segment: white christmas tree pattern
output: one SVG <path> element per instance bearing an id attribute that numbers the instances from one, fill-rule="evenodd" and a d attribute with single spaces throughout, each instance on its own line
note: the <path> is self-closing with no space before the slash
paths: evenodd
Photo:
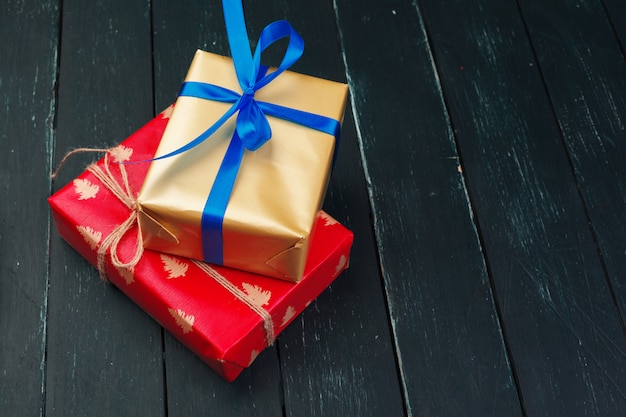
<path id="1" fill-rule="evenodd" d="M 162 262 L 164 266 L 164 270 L 168 273 L 167 279 L 174 279 L 182 277 L 186 275 L 188 268 L 188 264 L 173 257 L 161 253 L 160 257 Z"/>
<path id="2" fill-rule="evenodd" d="M 75 179 L 73 182 L 75 192 L 78 194 L 78 200 L 85 200 L 95 198 L 98 192 L 100 187 L 96 184 L 91 183 L 88 179 Z"/>
<path id="3" fill-rule="evenodd" d="M 257 357 L 258 356 L 260 352 L 256 350 L 252 350 L 251 352 L 249 366 L 250 366 Z"/>
<path id="4" fill-rule="evenodd" d="M 89 245 L 92 250 L 96 249 L 102 237 L 102 233 L 93 229 L 89 226 L 82 226 L 78 225 L 77 229 L 85 241 Z"/>
<path id="5" fill-rule="evenodd" d="M 129 161 L 133 153 L 133 149 L 122 145 L 119 145 L 111 150 L 110 152 L 112 155 L 115 162 L 119 163 L 127 161 Z"/>
<path id="6" fill-rule="evenodd" d="M 282 319 L 282 321 L 281 326 L 285 326 L 289 321 L 290 320 L 295 316 L 296 312 L 296 311 L 293 306 L 288 306 Z"/>
<path id="7" fill-rule="evenodd" d="M 168 107 L 160 113 L 162 118 L 165 119 L 169 119 L 171 116 L 173 109 L 173 105 L 171 105 Z"/>
<path id="8" fill-rule="evenodd" d="M 186 334 L 193 331 L 193 326 L 195 319 L 194 315 L 186 314 L 183 310 L 179 309 L 168 308 L 170 315 L 174 318 L 177 325 L 182 329 L 184 334 Z"/>
<path id="9" fill-rule="evenodd" d="M 255 304 L 262 306 L 268 305 L 271 297 L 271 291 L 267 290 L 263 290 L 261 287 L 244 282 L 242 285 L 245 292 Z"/>
<path id="10" fill-rule="evenodd" d="M 345 255 L 341 255 L 338 265 L 336 266 L 335 273 L 336 275 L 340 273 L 346 265 L 347 261 L 347 257 Z"/>
<path id="11" fill-rule="evenodd" d="M 119 268 L 116 267 L 117 270 L 122 278 L 123 278 L 127 285 L 134 283 L 134 271 L 133 269 Z"/>
<path id="12" fill-rule="evenodd" d="M 337 220 L 336 220 L 326 213 L 324 212 L 320 212 L 320 218 L 324 220 L 324 226 L 330 226 L 334 225 L 338 223 Z"/>

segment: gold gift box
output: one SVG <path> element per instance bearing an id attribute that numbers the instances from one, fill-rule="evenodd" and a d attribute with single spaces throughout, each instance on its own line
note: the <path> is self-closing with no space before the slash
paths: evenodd
<path id="1" fill-rule="evenodd" d="M 297 282 L 302 278 L 312 229 L 326 191 L 333 158 L 335 143 L 334 137 L 307 127 L 268 116 L 272 132 L 272 138 L 256 152 L 246 151 L 223 219 L 223 265 L 260 274 Z M 201 217 L 206 201 L 235 128 L 235 115 L 207 140 L 191 150 L 179 155 L 152 162 L 138 198 L 139 220 L 145 247 L 157 251 L 202 260 Z M 347 98 L 347 85 L 287 71 L 256 93 L 255 99 L 328 117 L 341 122 Z M 174 151 L 197 137 L 225 113 L 231 104 L 185 96 L 179 96 L 155 157 Z M 213 84 L 241 92 L 231 59 L 197 50 L 185 80 Z"/>

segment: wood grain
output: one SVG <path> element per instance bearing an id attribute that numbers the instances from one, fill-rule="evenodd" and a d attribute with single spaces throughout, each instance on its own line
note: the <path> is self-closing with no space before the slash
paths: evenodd
<path id="1" fill-rule="evenodd" d="M 397 416 L 404 415 L 401 385 L 398 376 L 393 342 L 381 280 L 375 242 L 371 227 L 369 203 L 352 110 L 349 106 L 344 119 L 338 157 L 331 181 L 324 208 L 354 232 L 355 238 L 350 269 L 337 280 L 328 291 L 324 292 L 279 339 L 279 349 L 284 385 L 286 415 L 293 416 L 357 415 L 362 416 Z M 295 69 L 312 75 L 346 83 L 346 76 L 334 8 L 330 1 L 299 1 L 297 8 L 289 1 L 280 2 L 274 11 L 268 10 L 262 13 L 267 21 L 283 18 L 293 23 L 305 40 L 305 54 L 296 65 Z"/>
<path id="2" fill-rule="evenodd" d="M 534 55 L 517 3 L 504 1 L 479 1 L 471 13 L 463 1 L 444 1 L 439 3 L 421 2 L 432 42 L 446 100 L 464 165 L 470 193 L 503 320 L 503 325 L 527 415 L 616 416 L 623 412 L 625 399 L 624 334 L 579 192 L 555 114 L 559 109 L 552 107 L 540 72 L 550 65 Z M 549 22 L 560 21 L 566 7 L 561 7 L 545 14 L 542 30 L 550 31 Z M 581 31 L 576 23 L 563 16 L 569 34 Z M 576 90 L 576 81 L 570 78 L 567 84 L 570 90 Z M 567 67 L 577 64 L 570 58 L 561 63 Z M 572 75 L 568 70 L 557 75 L 563 79 Z"/>
<path id="3" fill-rule="evenodd" d="M 22 1 L 8 1 L 3 3 L 0 17 L 0 113 L 0 285 L 0 407 L 6 415 L 41 415 L 45 402 L 45 355 L 48 272 L 47 268 L 49 216 L 46 201 L 50 188 L 50 155 L 54 145 L 53 127 L 55 97 L 54 92 L 57 71 L 58 31 L 58 6 L 56 2 Z"/>
<path id="4" fill-rule="evenodd" d="M 566 1 L 550 5 L 526 0 L 522 8 L 541 70 L 576 177 L 577 184 L 582 196 L 606 268 L 623 317 L 626 312 L 626 281 L 621 273 L 626 267 L 626 252 L 620 248 L 626 247 L 626 201 L 623 196 L 626 173 L 626 150 L 622 145 L 626 139 L 626 64 L 620 46 L 615 41 L 613 31 L 606 23 L 606 16 L 600 2 L 592 2 L 576 7 Z M 577 88 L 567 88 L 567 84 L 573 84 Z"/>
<path id="5" fill-rule="evenodd" d="M 336 0 L 338 17 L 369 186 L 376 233 L 407 408 L 408 415 L 521 415 L 521 409 L 492 298 L 487 273 L 466 192 L 462 171 L 422 22 L 413 4 L 409 2 L 372 2 L 364 4 L 346 0 Z"/>

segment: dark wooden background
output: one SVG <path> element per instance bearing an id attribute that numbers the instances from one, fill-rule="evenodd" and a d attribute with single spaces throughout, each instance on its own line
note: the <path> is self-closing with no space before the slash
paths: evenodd
<path id="1" fill-rule="evenodd" d="M 225 383 L 115 288 L 99 282 L 96 271 L 56 235 L 45 198 L 77 175 L 89 161 L 74 158 L 53 183 L 49 174 L 68 149 L 81 146 L 114 146 L 173 101 L 196 48 L 229 55 L 219 0 L 1 0 L 0 13 L 0 414 L 8 416 L 557 416 L 626 416 L 626 343 L 624 319 L 626 308 L 626 3 L 622 0 L 366 0 L 244 1 L 252 42 L 266 23 L 287 18 L 306 39 L 306 53 L 294 70 L 349 83 L 351 90 L 339 158 L 326 201 L 325 209 L 356 233 L 351 268 L 278 338 L 234 384 Z"/>

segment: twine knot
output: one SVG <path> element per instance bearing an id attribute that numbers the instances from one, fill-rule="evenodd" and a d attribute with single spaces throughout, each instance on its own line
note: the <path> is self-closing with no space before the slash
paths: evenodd
<path id="1" fill-rule="evenodd" d="M 97 252 L 97 268 L 101 279 L 108 282 L 106 274 L 107 265 L 106 260 L 107 251 L 110 251 L 112 265 L 116 268 L 133 270 L 143 255 L 143 238 L 140 228 L 137 228 L 137 234 L 134 253 L 131 259 L 125 262 L 120 259 L 118 247 L 123 238 L 137 223 L 139 206 L 136 198 L 131 191 L 127 173 L 123 161 L 117 160 L 116 153 L 117 148 L 102 149 L 98 148 L 77 148 L 67 153 L 51 177 L 56 177 L 68 158 L 77 153 L 105 153 L 102 169 L 95 162 L 88 166 L 87 170 L 92 174 L 121 202 L 130 210 L 129 216 L 110 233 L 99 245 Z M 122 180 L 120 185 L 111 170 L 111 156 L 117 166 Z"/>

